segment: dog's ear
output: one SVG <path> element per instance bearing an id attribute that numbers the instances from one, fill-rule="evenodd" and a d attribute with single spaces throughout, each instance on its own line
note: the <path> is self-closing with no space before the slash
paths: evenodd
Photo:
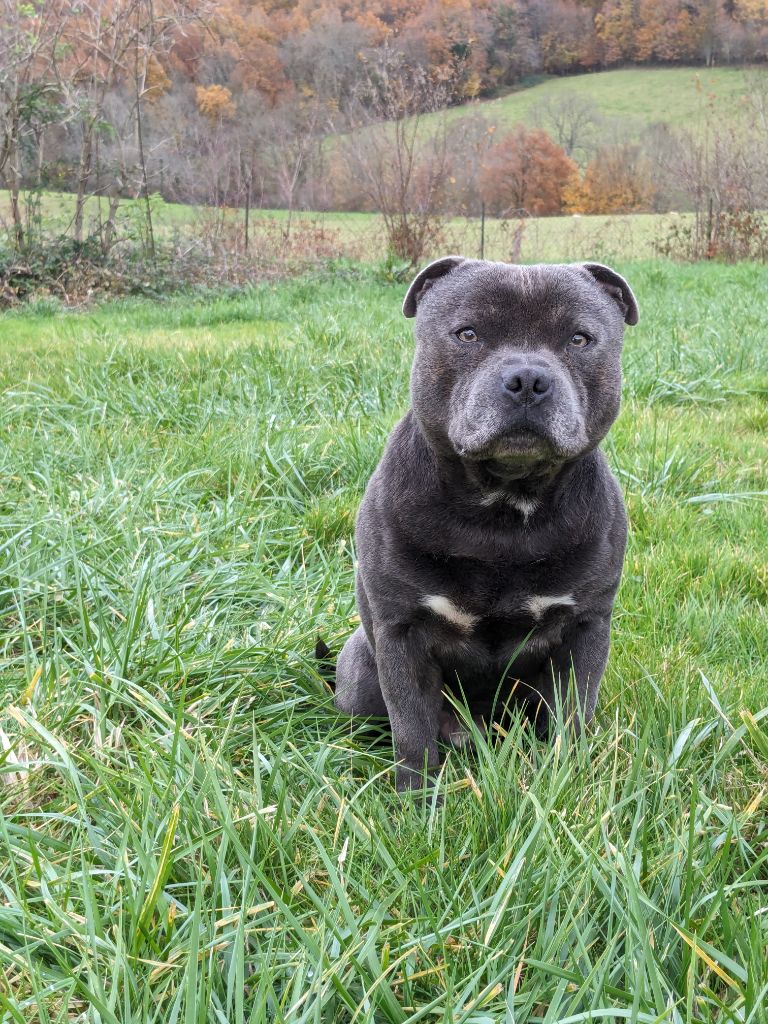
<path id="1" fill-rule="evenodd" d="M 639 317 L 639 309 L 633 293 L 626 280 L 610 268 L 598 263 L 584 263 L 582 265 L 617 303 L 623 314 L 625 322 L 629 325 L 637 325 Z"/>
<path id="2" fill-rule="evenodd" d="M 405 297 L 403 305 L 403 315 L 409 319 L 416 315 L 418 302 L 431 285 L 439 278 L 446 275 L 457 266 L 465 261 L 464 257 L 451 255 L 436 260 L 421 270 L 412 282 Z"/>

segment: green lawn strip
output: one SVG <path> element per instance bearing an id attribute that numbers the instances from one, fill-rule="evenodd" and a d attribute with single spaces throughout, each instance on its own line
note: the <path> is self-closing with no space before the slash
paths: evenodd
<path id="1" fill-rule="evenodd" d="M 509 218 L 486 217 L 483 229 L 485 257 L 489 259 L 556 262 L 565 259 L 635 260 L 656 257 L 658 247 L 673 231 L 692 223 L 693 214 L 673 212 L 663 214 L 645 213 L 519 218 L 513 214 Z M 378 263 L 387 257 L 386 231 L 380 214 L 331 211 L 292 211 L 288 245 L 298 247 L 300 255 L 312 259 L 312 239 L 306 235 L 321 227 L 338 256 Z M 480 205 L 466 217 L 445 217 L 433 251 L 425 253 L 425 261 L 453 250 L 479 257 L 481 241 Z M 176 237 L 196 237 L 200 231 L 200 218 L 206 214 L 205 208 L 158 202 L 156 210 L 157 234 L 159 241 L 171 244 Z M 51 198 L 50 212 L 45 201 L 43 227 L 48 234 L 66 231 L 68 222 L 59 218 L 56 211 L 75 200 L 70 194 L 45 193 L 44 199 Z M 252 231 L 258 231 L 261 223 L 268 232 L 285 221 L 289 213 L 283 210 L 261 210 L 251 214 Z M 217 212 L 228 222 L 244 224 L 242 209 L 226 208 Z M 55 297 L 41 296 L 36 304 L 43 315 L 59 302 Z M 136 200 L 124 200 L 125 217 L 136 216 Z M 97 231 L 98 220 L 95 216 L 88 222 L 89 230 Z M 153 283 L 152 273 L 148 271 L 147 287 Z M 0 207 L 5 198 L 0 190 Z"/>

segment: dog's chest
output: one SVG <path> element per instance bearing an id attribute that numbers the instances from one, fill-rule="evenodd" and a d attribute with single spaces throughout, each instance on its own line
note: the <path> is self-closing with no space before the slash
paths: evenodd
<path id="1" fill-rule="evenodd" d="M 444 593 L 427 593 L 420 603 L 440 636 L 445 651 L 460 650 L 474 659 L 492 661 L 509 657 L 524 648 L 530 653 L 547 650 L 560 641 L 565 629 L 577 613 L 579 605 L 578 593 L 555 580 L 547 587 L 538 578 L 537 572 L 531 580 L 521 572 L 516 579 L 508 579 L 501 583 L 491 571 L 481 579 L 466 578 L 463 586 L 456 580 Z"/>
<path id="2" fill-rule="evenodd" d="M 490 562 L 462 558 L 422 567 L 427 570 L 417 576 L 424 592 L 422 601 L 437 614 L 460 625 L 471 618 L 474 625 L 492 629 L 495 622 L 512 622 L 523 627 L 534 626 L 549 618 L 553 608 L 576 608 L 585 583 L 573 558 L 567 561 L 548 559 L 521 565 L 508 564 L 502 559 Z"/>

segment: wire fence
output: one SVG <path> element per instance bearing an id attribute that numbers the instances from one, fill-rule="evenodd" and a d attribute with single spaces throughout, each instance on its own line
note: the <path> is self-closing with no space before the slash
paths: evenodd
<path id="1" fill-rule="evenodd" d="M 42 291 L 72 303 L 94 294 L 158 293 L 189 285 L 240 286 L 261 279 L 299 274 L 337 261 L 386 262 L 406 273 L 412 266 L 448 253 L 511 262 L 564 262 L 588 259 L 608 263 L 670 255 L 669 240 L 684 237 L 694 223 L 694 214 L 655 214 L 531 217 L 519 210 L 502 217 L 436 217 L 429 222 L 425 245 L 407 258 L 398 252 L 384 217 L 375 213 L 298 211 L 189 206 L 166 203 L 157 195 L 149 201 L 123 200 L 115 217 L 108 219 L 108 204 L 94 196 L 86 208 L 83 240 L 77 242 L 72 235 L 72 196 L 65 193 L 35 193 L 27 201 L 26 249 L 14 249 L 0 194 L 0 230 L 4 225 L 8 244 L 0 244 L 0 306 L 12 305 Z"/>
<path id="2" fill-rule="evenodd" d="M 693 220 L 693 214 L 655 214 L 529 217 L 517 212 L 504 218 L 481 217 L 438 218 L 429 233 L 429 246 L 420 256 L 427 261 L 450 251 L 471 257 L 512 262 L 550 262 L 593 259 L 608 262 L 657 257 L 672 230 Z M 364 261 L 374 261 L 397 257 L 390 243 L 385 222 L 380 214 L 294 212 L 289 216 L 283 211 L 259 211 L 250 215 L 250 251 L 253 247 L 253 237 L 270 236 L 286 256 L 301 255 L 308 260 L 332 256 Z"/>

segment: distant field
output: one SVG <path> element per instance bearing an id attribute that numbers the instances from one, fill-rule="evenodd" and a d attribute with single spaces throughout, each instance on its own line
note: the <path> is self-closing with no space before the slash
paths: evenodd
<path id="1" fill-rule="evenodd" d="M 633 215 L 534 218 L 510 221 L 487 218 L 485 229 L 485 257 L 509 261 L 519 252 L 519 259 L 528 262 L 592 258 L 608 260 L 647 258 L 656 256 L 656 242 L 665 236 L 671 225 L 688 219 L 688 214 L 639 214 Z M 290 215 L 296 231 L 308 226 L 321 227 L 330 234 L 338 254 L 364 260 L 380 260 L 386 256 L 386 243 L 380 215 L 361 213 L 325 213 L 301 212 Z M 154 200 L 154 222 L 158 237 L 168 240 L 176 234 L 193 236 L 199 233 L 204 220 L 217 216 L 222 212 Z M 480 218 L 454 218 L 446 223 L 443 246 L 429 257 L 448 251 L 458 251 L 470 256 L 480 256 Z M 71 230 L 74 198 L 71 194 L 48 192 L 42 196 L 42 215 L 48 231 L 62 233 Z M 120 209 L 119 222 L 123 236 L 136 232 L 143 215 L 141 205 L 135 201 L 126 201 Z M 283 210 L 252 211 L 252 224 L 258 225 L 259 218 L 269 218 L 286 224 L 289 214 Z M 92 198 L 87 207 L 87 226 L 96 228 L 99 218 L 99 201 Z M 243 222 L 242 210 L 229 209 L 222 214 L 230 222 Z M 0 216 L 7 214 L 7 193 L 0 191 Z M 102 204 L 101 216 L 105 213 L 106 205 Z"/>
<path id="2" fill-rule="evenodd" d="M 635 133 L 654 123 L 665 122 L 676 128 L 691 128 L 700 124 L 709 106 L 723 117 L 732 118 L 738 107 L 746 105 L 747 80 L 743 68 L 633 68 L 550 79 L 528 88 L 522 88 L 500 98 L 474 102 L 450 109 L 448 117 L 455 118 L 476 112 L 482 113 L 498 126 L 508 126 L 518 122 L 532 124 L 534 107 L 542 101 L 567 95 L 575 95 L 592 100 L 605 118 L 619 122 L 623 128 Z"/>

